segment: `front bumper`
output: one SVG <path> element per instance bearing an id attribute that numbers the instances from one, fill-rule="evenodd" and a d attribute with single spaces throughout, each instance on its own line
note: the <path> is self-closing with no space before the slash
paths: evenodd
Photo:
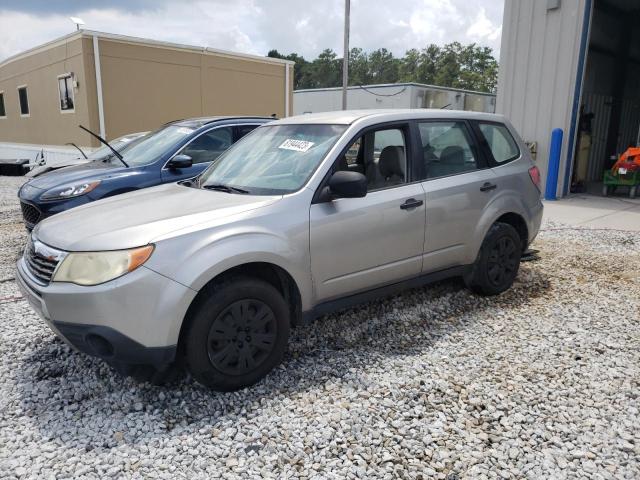
<path id="1" fill-rule="evenodd" d="M 116 366 L 129 365 L 150 365 L 161 371 L 174 360 L 181 326 L 188 307 L 195 296 L 196 292 L 143 266 L 124 276 L 103 284 L 89 287 L 56 282 L 44 286 L 32 276 L 22 258 L 18 261 L 16 280 L 25 298 L 56 335 L 81 352 L 98 357 Z"/>

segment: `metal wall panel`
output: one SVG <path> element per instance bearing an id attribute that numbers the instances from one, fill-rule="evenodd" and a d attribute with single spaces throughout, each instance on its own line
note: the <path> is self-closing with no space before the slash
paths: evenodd
<path id="1" fill-rule="evenodd" d="M 573 147 L 569 137 L 576 83 L 583 80 L 577 76 L 584 17 L 588 0 L 562 0 L 560 8 L 547 10 L 547 1 L 509 0 L 505 2 L 496 112 L 505 114 L 527 142 L 538 142 L 537 162 L 542 174 L 543 184 L 546 180 L 551 131 L 555 128 L 563 129 L 564 135 L 559 178 L 557 191 L 561 196 L 568 150 Z"/>

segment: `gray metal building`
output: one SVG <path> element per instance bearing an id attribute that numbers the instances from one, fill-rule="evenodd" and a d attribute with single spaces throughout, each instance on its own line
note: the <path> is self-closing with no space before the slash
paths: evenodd
<path id="1" fill-rule="evenodd" d="M 564 133 L 557 193 L 560 197 L 569 194 L 572 184 L 588 187 L 600 182 L 605 169 L 611 165 L 611 157 L 639 141 L 640 119 L 640 0 L 508 0 L 505 5 L 496 111 L 508 116 L 526 141 L 536 143 L 538 164 L 546 181 L 551 131 L 559 127 Z"/>
<path id="2" fill-rule="evenodd" d="M 347 97 L 347 105 L 349 109 L 406 108 L 445 108 L 457 110 L 465 110 L 495 113 L 495 94 L 413 83 L 399 83 L 389 84 L 354 86 L 348 88 Z M 336 88 L 326 88 L 299 90 L 294 91 L 293 98 L 293 109 L 295 115 L 299 114 L 342 110 L 342 88 Z"/>

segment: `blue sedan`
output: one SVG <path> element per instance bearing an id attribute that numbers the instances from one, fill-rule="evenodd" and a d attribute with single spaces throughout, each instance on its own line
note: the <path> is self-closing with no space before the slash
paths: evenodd
<path id="1" fill-rule="evenodd" d="M 148 135 L 121 153 L 121 159 L 115 155 L 80 165 L 59 169 L 34 178 L 22 186 L 18 193 L 25 225 L 30 230 L 41 220 L 62 211 L 100 199 L 139 189 L 195 177 L 203 171 L 222 153 L 242 137 L 257 127 L 274 119 L 268 117 L 209 117 L 184 120 L 173 122 Z"/>

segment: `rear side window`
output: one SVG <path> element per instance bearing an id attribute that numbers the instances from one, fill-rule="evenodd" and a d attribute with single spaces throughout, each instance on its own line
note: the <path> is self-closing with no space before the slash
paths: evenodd
<path id="1" fill-rule="evenodd" d="M 452 121 L 419 122 L 419 128 L 422 151 L 422 158 L 424 163 L 423 172 L 427 179 L 448 176 L 472 171 L 478 168 L 477 160 L 471 147 L 471 139 L 464 123 Z"/>
<path id="2" fill-rule="evenodd" d="M 505 163 L 518 157 L 520 153 L 516 143 L 508 129 L 503 124 L 483 123 L 479 123 L 479 129 L 486 140 L 490 150 L 496 163 Z"/>

